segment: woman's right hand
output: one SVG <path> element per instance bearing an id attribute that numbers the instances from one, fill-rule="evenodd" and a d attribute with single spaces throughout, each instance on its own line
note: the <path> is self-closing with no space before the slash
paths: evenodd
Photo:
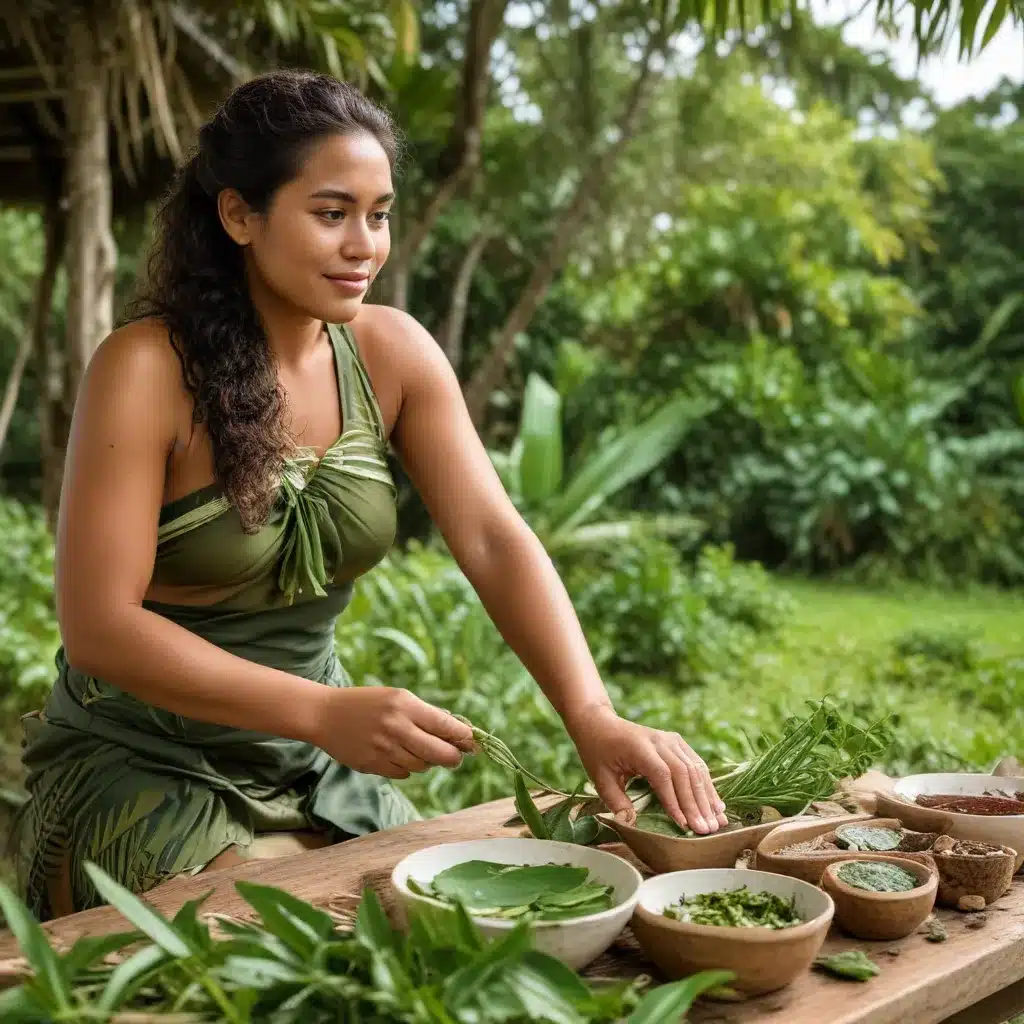
<path id="1" fill-rule="evenodd" d="M 341 763 L 361 772 L 402 779 L 436 765 L 454 768 L 460 764 L 462 753 L 474 753 L 475 747 L 471 728 L 444 710 L 423 701 L 407 690 L 381 686 L 330 688 L 326 693 L 314 743 Z"/>

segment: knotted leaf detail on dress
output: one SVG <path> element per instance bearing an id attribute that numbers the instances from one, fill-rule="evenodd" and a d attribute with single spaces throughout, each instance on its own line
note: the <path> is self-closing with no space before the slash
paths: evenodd
<path id="1" fill-rule="evenodd" d="M 375 432 L 357 426 L 349 429 L 318 459 L 312 449 L 304 448 L 285 462 L 280 483 L 280 491 L 286 506 L 283 543 L 278 581 L 279 587 L 289 604 L 308 591 L 318 597 L 326 596 L 325 587 L 334 580 L 334 574 L 344 554 L 337 528 L 332 518 L 326 492 L 343 477 L 352 477 L 395 486 L 387 464 L 384 444 Z"/>

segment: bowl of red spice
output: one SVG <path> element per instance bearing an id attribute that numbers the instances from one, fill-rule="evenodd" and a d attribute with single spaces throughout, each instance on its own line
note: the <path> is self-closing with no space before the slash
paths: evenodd
<path id="1" fill-rule="evenodd" d="M 1024 862 L 1024 778 L 1010 778 L 978 773 L 932 773 L 905 777 L 896 782 L 890 794 L 878 793 L 879 812 L 897 816 L 911 828 L 944 832 L 957 839 L 992 844 L 1013 849 L 1015 857 L 1014 870 L 1019 870 Z"/>

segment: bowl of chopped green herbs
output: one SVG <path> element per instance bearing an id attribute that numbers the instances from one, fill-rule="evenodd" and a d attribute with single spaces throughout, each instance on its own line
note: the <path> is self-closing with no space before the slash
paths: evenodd
<path id="1" fill-rule="evenodd" d="M 689 870 L 655 876 L 643 882 L 631 925 L 635 937 L 652 960 L 668 978 L 680 978 L 713 965 L 734 972 L 736 977 L 729 987 L 744 995 L 757 995 L 783 988 L 811 966 L 826 937 L 835 910 L 831 896 L 816 887 L 793 877 L 742 869 L 725 868 Z"/>
<path id="2" fill-rule="evenodd" d="M 844 860 L 827 865 L 822 876 L 822 887 L 834 898 L 836 924 L 855 938 L 880 941 L 894 941 L 913 933 L 925 920 L 935 904 L 938 884 L 938 872 L 929 865 L 897 856 Z"/>
<path id="3" fill-rule="evenodd" d="M 556 957 L 577 971 L 605 951 L 627 924 L 635 908 L 642 879 L 636 868 L 624 859 L 603 850 L 551 840 L 504 838 L 442 844 L 419 850 L 397 864 L 391 877 L 401 915 L 409 922 L 412 918 L 454 913 L 460 905 L 488 938 L 504 937 L 524 920 L 530 923 L 535 949 Z"/>

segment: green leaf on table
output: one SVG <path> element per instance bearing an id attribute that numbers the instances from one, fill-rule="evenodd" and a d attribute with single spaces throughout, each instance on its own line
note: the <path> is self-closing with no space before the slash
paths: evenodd
<path id="1" fill-rule="evenodd" d="M 647 993 L 628 1019 L 627 1024 L 678 1024 L 699 996 L 727 984 L 736 977 L 731 971 L 712 970 L 701 972 L 676 982 L 656 987 Z"/>
<path id="2" fill-rule="evenodd" d="M 182 935 L 161 915 L 120 884 L 95 864 L 86 862 L 85 869 L 100 895 L 132 924 L 169 955 L 176 958 L 185 958 L 193 955 L 194 951 Z"/>
<path id="3" fill-rule="evenodd" d="M 880 969 L 876 963 L 860 950 L 846 950 L 830 956 L 822 955 L 815 959 L 812 966 L 816 969 L 832 975 L 838 978 L 863 982 L 880 973 Z"/>
<path id="4" fill-rule="evenodd" d="M 48 1008 L 54 1011 L 68 1011 L 71 999 L 70 986 L 61 968 L 58 955 L 51 946 L 42 928 L 19 898 L 6 885 L 0 884 L 0 906 L 9 927 L 34 973 L 33 985 L 48 1002 Z"/>

